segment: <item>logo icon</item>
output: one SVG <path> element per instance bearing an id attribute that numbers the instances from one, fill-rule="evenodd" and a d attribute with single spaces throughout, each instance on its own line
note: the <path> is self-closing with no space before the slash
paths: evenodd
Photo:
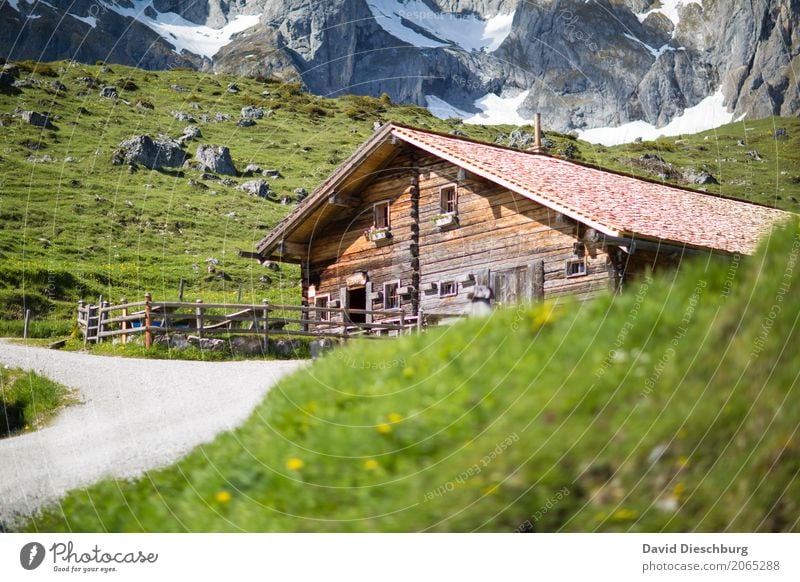
<path id="1" fill-rule="evenodd" d="M 45 549 L 43 545 L 37 542 L 31 542 L 24 545 L 20 552 L 20 562 L 23 568 L 27 570 L 33 570 L 40 566 L 45 557 Z"/>

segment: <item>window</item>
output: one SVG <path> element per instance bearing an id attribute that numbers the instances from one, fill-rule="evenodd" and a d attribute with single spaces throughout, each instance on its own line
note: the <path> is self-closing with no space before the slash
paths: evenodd
<path id="1" fill-rule="evenodd" d="M 454 281 L 444 281 L 439 283 L 439 297 L 446 297 L 453 296 L 457 295 L 458 284 Z"/>
<path id="2" fill-rule="evenodd" d="M 388 201 L 376 203 L 373 208 L 374 214 L 374 229 L 387 229 L 391 227 L 390 220 L 390 202 Z"/>
<path id="3" fill-rule="evenodd" d="M 572 277 L 586 275 L 586 263 L 585 259 L 570 259 L 572 260 L 567 260 L 566 265 L 565 273 L 567 277 Z"/>
<path id="4" fill-rule="evenodd" d="M 325 309 L 329 307 L 330 299 L 330 294 L 320 295 L 315 298 L 315 307 Z M 323 321 L 330 321 L 330 311 L 317 311 L 317 316 L 318 320 Z"/>
<path id="5" fill-rule="evenodd" d="M 457 189 L 456 185 L 443 186 L 440 190 L 441 206 L 441 214 L 457 214 Z"/>
<path id="6" fill-rule="evenodd" d="M 394 309 L 400 307 L 400 297 L 399 293 L 400 281 L 393 282 L 384 284 L 383 301 L 383 305 L 384 309 Z"/>

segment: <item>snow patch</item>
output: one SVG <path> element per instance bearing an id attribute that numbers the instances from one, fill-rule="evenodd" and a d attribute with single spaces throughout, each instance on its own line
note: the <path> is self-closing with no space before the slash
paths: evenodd
<path id="1" fill-rule="evenodd" d="M 625 37 L 645 47 L 656 59 L 664 53 L 668 51 L 685 50 L 683 47 L 677 49 L 666 44 L 661 47 L 657 49 L 647 44 L 641 40 L 627 33 L 623 33 Z"/>
<path id="2" fill-rule="evenodd" d="M 9 5 L 11 7 L 19 13 L 18 0 L 5 0 L 5 4 Z"/>
<path id="3" fill-rule="evenodd" d="M 609 146 L 632 142 L 638 138 L 645 140 L 653 140 L 661 136 L 674 136 L 697 133 L 715 128 L 733 121 L 733 113 L 729 113 L 724 105 L 724 96 L 720 88 L 716 93 L 706 98 L 693 107 L 685 109 L 684 113 L 662 128 L 658 128 L 644 121 L 636 121 L 616 127 L 609 127 L 590 129 L 579 132 L 579 138 L 589 142 Z"/>
<path id="4" fill-rule="evenodd" d="M 503 97 L 490 93 L 475 101 L 474 105 L 482 112 L 475 114 L 460 109 L 433 95 L 426 95 L 427 108 L 433 115 L 441 119 L 461 118 L 465 124 L 484 125 L 526 125 L 532 121 L 519 115 L 518 110 L 531 91 L 527 89 L 512 97 Z"/>
<path id="5" fill-rule="evenodd" d="M 230 43 L 234 35 L 258 24 L 260 15 L 240 15 L 220 29 L 216 29 L 194 23 L 174 13 L 157 13 L 157 18 L 152 18 L 145 14 L 144 10 L 152 4 L 151 0 L 131 0 L 133 8 L 125 8 L 120 6 L 104 3 L 107 8 L 121 15 L 135 19 L 152 29 L 164 39 L 175 47 L 175 52 L 187 51 L 210 59 L 223 47 Z"/>
<path id="6" fill-rule="evenodd" d="M 661 7 L 652 9 L 642 13 L 636 14 L 637 17 L 641 23 L 651 14 L 656 13 L 660 13 L 667 17 L 673 24 L 676 30 L 680 21 L 680 12 L 682 8 L 691 4 L 699 4 L 702 8 L 702 2 L 695 0 L 660 0 Z"/>
<path id="7" fill-rule="evenodd" d="M 68 13 L 68 15 L 88 25 L 92 28 L 96 28 L 97 22 L 96 18 L 91 16 L 84 17 L 78 16 L 74 14 Z"/>
<path id="8" fill-rule="evenodd" d="M 455 45 L 469 51 L 485 50 L 492 52 L 499 47 L 511 31 L 514 13 L 499 14 L 485 21 L 474 14 L 464 15 L 448 12 L 436 12 L 422 0 L 368 0 L 368 5 L 377 23 L 387 32 L 400 40 L 421 48 L 434 48 Z"/>
<path id="9" fill-rule="evenodd" d="M 472 115 L 451 105 L 445 101 L 433 95 L 425 95 L 426 105 L 431 114 L 440 119 L 459 118 L 464 119 Z"/>

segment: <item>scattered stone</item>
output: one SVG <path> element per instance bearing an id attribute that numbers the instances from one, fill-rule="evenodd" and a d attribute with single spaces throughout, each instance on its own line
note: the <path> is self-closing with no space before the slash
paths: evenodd
<path id="1" fill-rule="evenodd" d="M 283 178 L 283 177 L 279 170 L 275 169 L 268 169 L 262 171 L 262 175 L 265 177 L 275 178 L 273 179 Z"/>
<path id="2" fill-rule="evenodd" d="M 242 173 L 245 176 L 249 177 L 262 172 L 261 167 L 256 164 L 251 163 L 247 165 Z"/>
<path id="3" fill-rule="evenodd" d="M 312 359 L 317 359 L 322 356 L 325 352 L 330 351 L 334 348 L 334 342 L 330 339 L 318 339 L 320 340 L 315 340 L 309 343 L 309 347 Z"/>
<path id="4" fill-rule="evenodd" d="M 301 201 L 307 197 L 309 193 L 308 193 L 306 189 L 302 188 L 296 188 L 293 192 L 295 195 L 297 201 Z"/>
<path id="5" fill-rule="evenodd" d="M 99 85 L 99 80 L 95 78 L 91 77 L 81 77 L 77 79 L 78 81 L 84 83 L 87 87 L 88 88 L 94 88 Z"/>
<path id="6" fill-rule="evenodd" d="M 208 144 L 200 144 L 194 158 L 203 165 L 206 170 L 219 174 L 236 176 L 237 172 L 230 155 L 229 147 L 224 146 L 220 146 Z"/>
<path id="7" fill-rule="evenodd" d="M 247 127 L 251 127 L 256 125 L 255 121 L 251 119 L 240 119 L 237 123 L 237 127 L 245 128 Z"/>
<path id="8" fill-rule="evenodd" d="M 751 150 L 746 153 L 747 157 L 755 161 L 762 161 L 763 159 L 760 155 L 756 150 Z"/>
<path id="9" fill-rule="evenodd" d="M 232 118 L 229 114 L 218 112 L 217 111 L 214 115 L 214 120 L 218 122 L 223 122 L 228 121 Z"/>
<path id="10" fill-rule="evenodd" d="M 278 263 L 273 261 L 267 260 L 263 262 L 262 261 L 261 265 L 266 268 L 272 271 L 276 272 L 280 270 L 280 267 Z"/>
<path id="11" fill-rule="evenodd" d="M 100 94 L 100 98 L 117 99 L 118 95 L 116 87 L 112 86 L 102 87 Z"/>
<path id="12" fill-rule="evenodd" d="M 782 127 L 775 129 L 774 135 L 776 139 L 785 138 L 788 136 L 786 128 Z"/>
<path id="13" fill-rule="evenodd" d="M 102 66 L 100 70 L 100 72 L 104 74 L 108 74 L 113 73 L 113 71 L 110 67 L 106 66 Z"/>
<path id="14" fill-rule="evenodd" d="M 283 357 L 288 357 L 294 355 L 299 348 L 301 344 L 296 340 L 282 340 L 275 341 L 274 350 L 277 355 Z"/>
<path id="15" fill-rule="evenodd" d="M 57 80 L 55 80 L 51 82 L 51 86 L 55 91 L 60 92 L 65 92 L 67 91 L 67 87 L 61 82 Z"/>
<path id="16" fill-rule="evenodd" d="M 663 443 L 656 446 L 650 453 L 647 460 L 651 465 L 657 462 L 665 455 L 668 450 L 669 446 L 667 443 Z"/>
<path id="17" fill-rule="evenodd" d="M 230 93 L 235 94 L 240 92 L 240 90 L 239 86 L 235 83 L 229 83 L 227 87 L 227 92 Z"/>
<path id="18" fill-rule="evenodd" d="M 190 179 L 188 182 L 189 186 L 190 186 L 203 190 L 207 190 L 208 186 L 202 182 L 198 181 L 194 179 Z"/>
<path id="19" fill-rule="evenodd" d="M 265 284 L 271 284 L 272 280 L 269 276 L 265 275 L 263 275 L 259 277 L 259 281 Z"/>
<path id="20" fill-rule="evenodd" d="M 199 177 L 203 180 L 219 180 L 218 176 L 215 175 L 210 173 L 204 173 Z"/>
<path id="21" fill-rule="evenodd" d="M 91 115 L 91 112 L 85 108 L 81 106 L 77 110 L 80 115 Z"/>
<path id="22" fill-rule="evenodd" d="M 235 187 L 238 183 L 235 181 L 229 178 L 223 178 L 221 181 L 222 184 L 229 187 Z"/>
<path id="23" fill-rule="evenodd" d="M 149 135 L 137 135 L 120 143 L 112 159 L 119 166 L 115 160 L 121 159 L 128 163 L 137 163 L 151 170 L 163 167 L 180 167 L 185 161 L 187 154 L 181 148 L 179 142 L 172 140 L 153 140 Z"/>
<path id="24" fill-rule="evenodd" d="M 521 149 L 528 149 L 533 143 L 534 139 L 531 133 L 518 130 L 513 130 L 508 137 L 508 146 Z"/>
<path id="25" fill-rule="evenodd" d="M 284 197 L 281 197 L 280 202 L 282 205 L 288 205 L 293 203 L 295 201 L 290 197 L 286 196 L 282 196 Z M 274 193 L 270 191 L 267 195 L 274 194 Z"/>
<path id="26" fill-rule="evenodd" d="M 202 137 L 202 133 L 200 129 L 196 126 L 188 126 L 184 128 L 182 136 L 177 140 L 182 143 L 183 143 L 197 139 Z"/>
<path id="27" fill-rule="evenodd" d="M 239 189 L 252 195 L 257 196 L 262 198 L 266 198 L 269 190 L 269 184 L 263 180 L 254 180 L 248 181 L 239 186 Z"/>
<path id="28" fill-rule="evenodd" d="M 168 335 L 158 335 L 153 339 L 155 345 L 163 345 L 171 349 L 175 349 L 181 351 L 186 349 L 191 345 L 187 337 L 181 334 L 172 334 Z"/>
<path id="29" fill-rule="evenodd" d="M 190 102 L 188 107 L 198 110 L 202 109 L 201 105 L 199 103 L 195 102 Z"/>
<path id="30" fill-rule="evenodd" d="M 19 79 L 14 82 L 14 87 L 21 89 L 28 88 L 37 87 L 41 85 L 40 81 L 29 77 L 25 79 Z"/>
<path id="31" fill-rule="evenodd" d="M 176 92 L 182 93 L 185 92 L 189 92 L 190 90 L 186 87 L 180 85 L 174 84 L 170 84 L 170 89 Z"/>
<path id="32" fill-rule="evenodd" d="M 19 78 L 20 73 L 19 72 L 19 68 L 15 65 L 9 63 L 5 63 L 0 70 L 3 73 L 11 76 L 16 79 Z"/>
<path id="33" fill-rule="evenodd" d="M 151 102 L 140 100 L 136 102 L 135 107 L 142 109 L 154 110 L 154 106 Z"/>
<path id="34" fill-rule="evenodd" d="M 64 158 L 64 162 L 67 163 L 72 163 L 76 162 L 76 160 L 75 158 L 71 156 L 68 156 Z"/>
<path id="35" fill-rule="evenodd" d="M 189 344 L 202 350 L 216 352 L 223 351 L 225 347 L 225 341 L 218 338 L 201 338 L 197 336 L 191 335 L 186 338 L 186 339 Z"/>
<path id="36" fill-rule="evenodd" d="M 684 178 L 687 183 L 700 185 L 719 184 L 718 180 L 713 175 L 706 171 L 697 171 L 690 169 L 685 172 Z"/>
<path id="37" fill-rule="evenodd" d="M 252 356 L 265 355 L 266 350 L 265 349 L 264 341 L 261 337 L 255 336 L 232 336 L 229 341 L 231 350 L 234 355 L 247 356 Z"/>
<path id="38" fill-rule="evenodd" d="M 39 127 L 47 128 L 51 127 L 50 119 L 48 115 L 32 111 L 22 111 L 21 116 L 24 122 Z"/>
<path id="39" fill-rule="evenodd" d="M 741 147 L 745 147 L 746 145 L 744 141 L 740 139 L 741 140 L 737 140 L 737 146 Z"/>
<path id="40" fill-rule="evenodd" d="M 247 119 L 262 119 L 264 116 L 264 109 L 259 107 L 251 106 L 247 106 L 241 109 L 241 117 Z"/>
<path id="41" fill-rule="evenodd" d="M 176 120 L 190 123 L 194 123 L 196 122 L 195 118 L 190 115 L 183 112 L 172 110 L 171 114 Z"/>
<path id="42" fill-rule="evenodd" d="M 35 164 L 48 163 L 54 162 L 56 159 L 51 156 L 46 154 L 46 155 L 40 157 L 36 157 L 32 155 L 27 158 L 28 161 Z"/>

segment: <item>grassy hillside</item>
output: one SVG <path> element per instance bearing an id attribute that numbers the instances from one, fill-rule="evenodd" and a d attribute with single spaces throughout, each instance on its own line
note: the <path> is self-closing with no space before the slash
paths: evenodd
<path id="1" fill-rule="evenodd" d="M 33 78 L 32 86 L 0 94 L 0 334 L 19 333 L 24 308 L 31 308 L 39 321 L 32 328 L 34 335 L 67 334 L 77 298 L 138 299 L 148 290 L 157 298 L 175 298 L 180 278 L 187 280 L 186 297 L 208 300 L 235 300 L 241 285 L 244 300 L 292 303 L 299 300 L 298 269 L 283 266 L 280 273 L 267 272 L 251 261 L 236 257 L 239 249 L 249 250 L 292 206 L 247 195 L 195 170 L 136 171 L 110 163 L 119 142 L 136 134 L 180 136 L 188 122 L 175 119 L 173 111 L 194 116 L 204 136 L 187 147 L 192 155 L 199 143 L 228 145 L 239 171 L 249 163 L 281 171 L 282 178 L 268 180 L 280 199 L 300 187 L 310 191 L 372 132 L 373 122 L 391 120 L 444 131 L 456 130 L 488 142 L 514 128 L 466 126 L 455 120 L 440 121 L 420 107 L 394 105 L 387 99 L 352 97 L 328 99 L 308 95 L 295 85 L 185 71 L 147 72 L 115 65 L 109 68 L 63 63 L 20 64 L 22 76 Z M 800 122 L 795 118 L 736 123 L 706 134 L 610 148 L 599 147 L 549 132 L 552 153 L 648 176 L 661 170 L 639 158 L 651 153 L 676 167 L 671 179 L 687 168 L 710 170 L 722 183 L 707 189 L 796 211 L 800 188 Z M 258 105 L 275 112 L 248 129 L 236 126 L 242 106 Z M 25 123 L 15 111 L 33 110 L 54 115 L 54 129 L 41 129 Z M 204 260 L 214 256 L 231 280 L 206 274 Z M 100 98 L 100 83 L 118 87 L 120 100 Z M 230 114 L 226 122 L 201 122 L 200 115 Z M 234 95 L 226 90 L 232 81 L 241 89 Z M 786 128 L 786 136 L 774 139 L 777 127 Z M 85 78 L 95 79 L 95 88 L 88 87 Z M 757 150 L 760 161 L 747 154 Z"/>
<path id="2" fill-rule="evenodd" d="M 774 234 L 756 258 L 738 260 L 696 260 L 682 271 L 646 279 L 623 295 L 581 304 L 525 306 L 386 343 L 357 344 L 333 353 L 274 388 L 243 427 L 199 448 L 176 465 L 130 482 L 107 481 L 75 493 L 25 526 L 28 531 L 658 531 L 797 531 L 800 527 L 800 452 L 797 343 L 800 308 L 800 225 L 794 224 Z"/>
<path id="3" fill-rule="evenodd" d="M 75 401 L 71 391 L 64 386 L 33 372 L 7 367 L 0 368 L 0 438 L 41 428 L 64 406 Z"/>

